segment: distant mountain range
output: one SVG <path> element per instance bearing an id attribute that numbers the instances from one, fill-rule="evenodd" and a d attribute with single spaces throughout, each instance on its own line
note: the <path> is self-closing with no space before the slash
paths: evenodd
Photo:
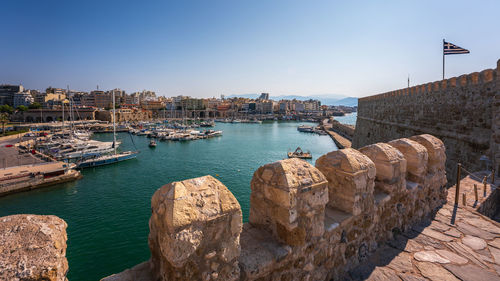
<path id="1" fill-rule="evenodd" d="M 315 95 L 311 96 L 289 95 L 281 95 L 277 96 L 270 96 L 270 99 L 278 101 L 282 99 L 293 100 L 293 99 L 302 100 L 314 99 L 320 101 L 322 105 L 334 105 L 353 106 L 357 106 L 358 102 L 358 98 L 353 97 L 349 97 L 341 95 Z M 244 94 L 240 95 L 231 95 L 227 98 L 232 98 L 237 97 L 254 99 L 258 98 L 261 94 Z"/>

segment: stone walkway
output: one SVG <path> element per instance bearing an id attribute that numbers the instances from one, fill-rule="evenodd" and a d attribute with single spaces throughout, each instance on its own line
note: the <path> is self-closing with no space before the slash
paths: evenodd
<path id="1" fill-rule="evenodd" d="M 451 280 L 476 281 L 491 280 L 500 280 L 500 223 L 489 218 L 478 212 L 481 206 L 486 201 L 495 198 L 494 207 L 498 206 L 498 192 L 488 184 L 485 194 L 482 183 L 469 176 L 461 181 L 459 202 L 458 206 L 454 206 L 455 198 L 455 187 L 450 188 L 447 199 L 448 203 L 441 208 L 432 220 L 413 227 L 407 232 L 395 235 L 395 239 L 382 246 L 358 267 L 351 271 L 348 280 L 400 280 L 407 281 L 430 280 L 434 281 Z M 478 186 L 478 202 L 475 201 L 474 184 Z M 466 193 L 466 206 L 463 205 L 462 193 Z M 494 184 L 499 185 L 500 180 L 496 180 Z"/>

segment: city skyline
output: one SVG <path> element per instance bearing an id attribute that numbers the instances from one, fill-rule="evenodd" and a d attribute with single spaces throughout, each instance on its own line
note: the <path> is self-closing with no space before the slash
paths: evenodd
<path id="1" fill-rule="evenodd" d="M 472 54 L 447 57 L 447 78 L 492 67 L 499 57 L 500 39 L 491 35 L 489 22 L 500 8 L 500 4 L 494 1 L 484 1 L 472 6 L 463 1 L 456 1 L 453 6 L 429 1 L 402 3 L 395 1 L 380 3 L 347 3 L 284 1 L 242 3 L 229 1 L 180 3 L 174 2 L 125 3 L 112 1 L 76 3 L 58 2 L 17 1 L 0 3 L 0 8 L 6 12 L 0 20 L 0 29 L 6 38 L 13 38 L 10 44 L 1 44 L 2 64 L 0 71 L 0 84 L 23 84 L 26 88 L 42 90 L 50 86 L 85 91 L 95 90 L 97 84 L 103 90 L 120 88 L 130 93 L 145 89 L 154 91 L 161 96 L 189 95 L 195 97 L 213 97 L 268 92 L 273 96 L 286 95 L 338 95 L 358 97 L 375 94 L 406 87 L 408 74 L 412 85 L 436 81 L 441 78 L 442 38 L 470 50 Z"/>

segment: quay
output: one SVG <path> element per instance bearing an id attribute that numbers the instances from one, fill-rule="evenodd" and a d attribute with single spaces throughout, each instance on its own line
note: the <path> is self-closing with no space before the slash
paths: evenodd
<path id="1" fill-rule="evenodd" d="M 352 147 L 352 134 L 350 139 L 349 136 L 345 131 L 347 131 L 343 128 L 341 129 L 338 127 L 342 126 L 348 129 L 350 128 L 350 126 L 342 124 L 337 121 L 333 121 L 332 119 L 323 119 L 321 123 L 320 124 L 320 128 L 322 128 L 332 139 L 335 143 L 339 149 L 348 148 Z M 354 132 L 354 129 L 351 130 Z M 337 123 L 332 123 L 335 122 Z"/>
<path id="2" fill-rule="evenodd" d="M 47 156 L 39 153 L 33 154 L 18 147 L 17 138 L 4 138 L 0 140 L 0 152 L 1 158 L 0 165 L 0 197 L 8 194 L 30 190 L 79 179 L 82 177 L 81 173 L 73 169 L 71 165 L 63 162 L 55 161 Z"/>
<path id="3" fill-rule="evenodd" d="M 55 184 L 76 180 L 83 176 L 77 171 L 72 169 L 69 164 L 62 162 L 50 162 L 41 164 L 16 166 L 0 170 L 0 196 L 23 191 L 44 187 Z"/>

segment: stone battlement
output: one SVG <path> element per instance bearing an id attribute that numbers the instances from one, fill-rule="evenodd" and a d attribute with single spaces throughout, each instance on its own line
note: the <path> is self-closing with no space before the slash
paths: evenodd
<path id="1" fill-rule="evenodd" d="M 441 139 L 447 147 L 447 161 L 446 165 L 448 180 L 454 184 L 455 180 L 457 163 L 461 163 L 467 169 L 473 171 L 491 169 L 491 165 L 487 167 L 479 161 L 483 155 L 487 156 L 496 170 L 500 171 L 500 59 L 496 69 L 489 69 L 461 76 L 367 97 L 359 99 L 357 121 L 352 146 L 357 148 L 370 144 L 424 133 L 433 135 Z"/>
<path id="2" fill-rule="evenodd" d="M 375 100 L 395 97 L 400 96 L 432 94 L 440 91 L 455 87 L 460 87 L 475 86 L 479 84 L 492 82 L 495 80 L 500 80 L 500 60 L 497 60 L 497 69 L 487 69 L 480 72 L 474 72 L 469 74 L 465 74 L 458 77 L 454 77 L 447 79 L 414 86 L 408 88 L 400 89 L 376 95 L 360 98 L 359 102 L 371 101 Z"/>
<path id="3" fill-rule="evenodd" d="M 111 280 L 337 280 L 361 262 L 382 243 L 436 212 L 446 201 L 445 148 L 440 140 L 430 135 L 420 135 L 388 142 L 370 145 L 357 150 L 349 148 L 331 152 L 320 157 L 314 166 L 305 161 L 297 159 L 287 159 L 264 165 L 255 172 L 251 182 L 250 216 L 248 223 L 243 224 L 241 208 L 232 193 L 218 179 L 208 176 L 171 183 L 158 189 L 152 197 L 152 211 L 149 240 L 152 259 L 131 269 L 104 279 Z"/>

